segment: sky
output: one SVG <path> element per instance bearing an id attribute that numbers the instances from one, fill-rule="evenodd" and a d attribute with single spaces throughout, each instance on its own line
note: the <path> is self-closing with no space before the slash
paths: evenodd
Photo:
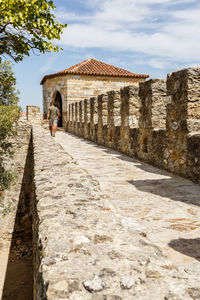
<path id="1" fill-rule="evenodd" d="M 24 112 L 27 105 L 40 105 L 42 108 L 42 88 L 40 82 L 44 75 L 54 73 L 69 67 L 82 61 L 89 58 L 93 58 L 135 73 L 149 74 L 153 78 L 166 78 L 168 73 L 188 67 L 200 67 L 200 0 L 100 0 L 53 0 L 56 7 L 54 14 L 60 22 L 68 24 L 60 40 L 55 42 L 64 49 L 58 53 L 51 53 L 36 55 L 32 54 L 30 57 L 26 57 L 23 61 L 13 65 L 16 73 L 17 81 L 17 87 L 20 92 L 20 104 Z"/>

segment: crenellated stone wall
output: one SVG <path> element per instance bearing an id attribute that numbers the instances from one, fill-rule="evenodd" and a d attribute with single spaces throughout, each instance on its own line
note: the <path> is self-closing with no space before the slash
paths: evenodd
<path id="1" fill-rule="evenodd" d="M 71 118 L 67 122 L 67 130 L 78 135 L 102 145 L 116 149 L 130 156 L 136 157 L 156 166 L 163 168 L 180 175 L 190 178 L 194 181 L 200 183 L 200 92 L 200 68 L 190 68 L 174 72 L 167 76 L 167 80 L 161 79 L 153 79 L 140 83 L 139 86 L 131 86 L 125 87 L 118 91 L 111 91 L 89 99 L 80 102 L 79 106 L 84 108 L 81 113 L 80 127 L 83 130 L 74 130 L 74 126 L 71 125 Z M 73 110 L 73 103 L 68 108 L 69 112 Z M 76 124 L 76 117 L 74 117 L 75 122 Z"/>
<path id="2" fill-rule="evenodd" d="M 62 110 L 63 126 L 66 127 L 66 120 L 68 116 L 67 106 L 72 103 L 81 101 L 87 98 L 97 96 L 110 90 L 117 90 L 125 86 L 130 85 L 138 85 L 139 82 L 145 81 L 145 78 L 131 78 L 108 76 L 76 75 L 66 74 L 65 76 L 49 78 L 43 83 L 43 112 L 44 118 L 46 118 L 48 109 L 51 101 L 55 101 L 57 93 L 60 95 L 62 104 Z"/>

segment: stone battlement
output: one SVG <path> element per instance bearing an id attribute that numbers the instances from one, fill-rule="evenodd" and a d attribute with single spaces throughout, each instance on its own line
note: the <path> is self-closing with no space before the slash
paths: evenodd
<path id="1" fill-rule="evenodd" d="M 166 80 L 162 79 L 153 79 L 140 83 L 139 86 L 128 86 L 123 88 L 119 91 L 112 91 L 78 102 L 70 104 L 68 108 L 67 123 L 66 130 L 79 136 L 120 151 L 132 157 L 136 157 L 160 168 L 162 168 L 191 179 L 195 182 L 200 183 L 200 68 L 189 68 L 183 70 L 174 72 L 168 75 Z"/>

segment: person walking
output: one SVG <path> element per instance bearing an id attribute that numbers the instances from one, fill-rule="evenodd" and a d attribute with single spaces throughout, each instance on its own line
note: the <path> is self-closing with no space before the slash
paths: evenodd
<path id="1" fill-rule="evenodd" d="M 49 121 L 49 129 L 52 136 L 55 137 L 55 135 L 56 131 L 59 118 L 59 110 L 58 108 L 54 106 L 54 102 L 53 101 L 50 103 L 50 107 L 48 109 L 47 117 L 47 121 Z"/>

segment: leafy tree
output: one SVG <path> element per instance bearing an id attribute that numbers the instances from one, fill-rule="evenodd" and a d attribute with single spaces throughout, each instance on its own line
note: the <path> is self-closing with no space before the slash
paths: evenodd
<path id="1" fill-rule="evenodd" d="M 0 193 L 6 188 L 8 188 L 12 181 L 13 177 L 13 173 L 5 167 L 5 163 L 4 163 L 6 156 L 12 156 L 12 146 L 9 139 L 15 133 L 14 129 L 13 124 L 17 122 L 19 115 L 20 110 L 17 104 L 18 102 L 18 91 L 16 91 L 16 79 L 12 70 L 10 62 L 5 61 L 0 63 Z"/>
<path id="2" fill-rule="evenodd" d="M 55 7 L 53 1 L 43 0 L 0 0 L 0 55 L 7 55 L 12 58 L 16 62 L 21 61 L 25 56 L 29 54 L 31 50 L 43 53 L 51 51 L 55 52 L 59 50 L 58 46 L 53 45 L 51 41 L 59 38 L 67 24 L 61 24 L 56 21 L 52 11 Z"/>
<path id="3" fill-rule="evenodd" d="M 9 61 L 5 61 L 1 63 L 0 64 L 0 103 L 3 104 L 8 104 L 13 105 L 17 104 L 19 99 L 18 96 L 19 92 L 17 91 L 16 90 L 16 79 L 13 71 L 12 70 L 11 65 Z"/>

